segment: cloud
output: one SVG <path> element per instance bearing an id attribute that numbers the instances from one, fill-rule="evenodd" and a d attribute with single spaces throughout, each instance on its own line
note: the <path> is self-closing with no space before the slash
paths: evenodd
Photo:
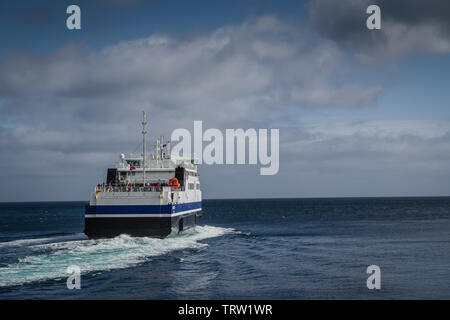
<path id="1" fill-rule="evenodd" d="M 5 98 L 4 111 L 18 118 L 27 107 L 32 111 L 53 111 L 62 107 L 75 112 L 84 112 L 98 116 L 118 114 L 122 116 L 122 111 L 140 110 L 144 105 L 162 112 L 188 107 L 192 115 L 214 114 L 216 118 L 240 118 L 252 115 L 263 115 L 276 105 L 289 105 L 300 101 L 304 104 L 321 105 L 323 98 L 318 94 L 305 96 L 312 83 L 314 92 L 322 93 L 333 92 L 333 98 L 337 98 L 339 107 L 373 102 L 375 88 L 361 87 L 356 83 L 337 85 L 330 80 L 340 61 L 340 51 L 329 42 L 313 43 L 303 34 L 272 16 L 249 20 L 238 26 L 223 27 L 212 33 L 187 40 L 182 40 L 160 35 L 153 35 L 147 38 L 124 42 L 102 49 L 99 53 L 83 48 L 70 46 L 48 56 L 20 56 L 0 61 L 0 94 Z M 353 95 L 347 95 L 349 88 L 354 91 L 361 89 L 361 93 L 353 100 Z M 363 99 L 359 96 L 366 93 L 369 98 Z M 333 99 L 328 99 L 324 102 L 328 103 Z M 42 104 L 38 109 L 36 103 Z M 73 103 L 69 106 L 60 106 Z"/>
<path id="2" fill-rule="evenodd" d="M 284 130 L 284 140 L 282 144 L 280 169 L 285 185 L 295 185 L 298 193 L 305 197 L 312 196 L 387 196 L 448 195 L 450 187 L 450 122 L 441 121 L 418 121 L 374 121 L 331 123 L 303 126 Z M 284 196 L 295 196 L 295 192 L 288 190 Z M 297 173 L 289 175 L 289 171 Z"/>
<path id="3" fill-rule="evenodd" d="M 450 123 L 444 121 L 405 120 L 401 121 L 367 121 L 335 123 L 326 123 L 315 125 L 304 125 L 301 129 L 308 133 L 299 139 L 294 138 L 285 140 L 284 148 L 288 153 L 292 153 L 291 160 L 295 162 L 295 157 L 299 161 L 310 160 L 312 164 L 317 161 L 331 164 L 338 167 L 343 159 L 352 159 L 351 163 L 346 160 L 345 165 L 356 164 L 362 169 L 377 167 L 381 170 L 386 170 L 384 163 L 391 161 L 396 166 L 412 165 L 417 162 L 421 166 L 430 163 L 439 158 L 443 161 L 450 161 Z M 298 152 L 294 150 L 302 150 L 302 156 L 298 158 Z"/>
<path id="4" fill-rule="evenodd" d="M 193 119 L 210 120 L 215 126 L 248 119 L 263 119 L 276 108 L 332 105 L 340 107 L 364 106 L 375 102 L 380 90 L 379 86 L 366 86 L 355 83 L 334 83 L 331 79 L 341 60 L 339 51 L 332 43 L 311 41 L 307 35 L 271 16 L 250 19 L 240 25 L 223 27 L 213 32 L 187 40 L 160 35 L 152 35 L 146 38 L 123 42 L 95 51 L 79 46 L 69 45 L 51 54 L 38 56 L 20 55 L 0 61 L 0 94 L 2 98 L 1 117 L 32 128 L 36 134 L 44 130 L 71 130 L 93 135 L 106 134 L 114 138 L 120 132 L 129 132 L 140 110 L 147 109 L 150 113 L 155 130 L 166 128 L 168 124 L 158 125 L 167 120 L 173 129 Z"/>
<path id="5" fill-rule="evenodd" d="M 139 151 L 139 112 L 144 109 L 149 112 L 151 138 L 161 134 L 169 135 L 173 129 L 181 127 L 191 128 L 193 120 L 203 120 L 207 127 L 243 127 L 256 123 L 264 127 L 270 126 L 270 115 L 287 107 L 292 108 L 331 106 L 336 107 L 355 107 L 375 103 L 380 88 L 351 83 L 337 84 L 330 79 L 340 67 L 341 57 L 339 49 L 330 42 L 313 40 L 308 34 L 270 15 L 247 20 L 239 25 L 225 26 L 211 32 L 186 39 L 157 34 L 131 41 L 124 41 L 95 51 L 79 45 L 68 45 L 53 53 L 38 55 L 18 55 L 0 60 L 0 168 L 9 175 L 22 177 L 22 183 L 30 183 L 29 176 L 65 176 L 71 173 L 73 178 L 86 177 L 86 183 L 97 183 L 98 173 L 103 171 L 107 158 L 112 166 L 119 152 Z"/>
<path id="6" fill-rule="evenodd" d="M 361 61 L 370 63 L 394 61 L 409 54 L 425 52 L 438 53 L 450 53 L 450 3 L 445 0 L 422 1 L 418 0 L 402 1 L 376 0 L 372 1 L 366 0 L 359 1 L 349 0 L 340 1 L 324 0 L 312 0 L 309 6 L 312 26 L 321 34 L 354 53 Z M 367 30 L 366 25 L 367 16 L 366 12 L 367 6 L 377 4 L 381 10 L 381 30 Z"/>
<path id="7" fill-rule="evenodd" d="M 249 197 L 249 189 L 258 197 L 319 197 L 384 196 L 446 196 L 450 189 L 450 123 L 445 121 L 427 121 L 423 120 L 405 121 L 369 121 L 310 124 L 299 124 L 280 128 L 281 145 L 280 150 L 280 172 L 274 176 L 259 176 L 256 168 L 249 166 L 202 166 L 201 170 L 205 196 L 214 197 Z M 215 183 L 220 174 L 220 183 Z"/>
<path id="8" fill-rule="evenodd" d="M 8 184 L 0 184 L 0 200 L 86 199 L 90 188 L 104 178 L 105 168 L 116 164 L 119 152 L 140 152 L 140 111 L 144 109 L 149 113 L 151 139 L 160 134 L 169 135 L 174 128 L 192 128 L 192 120 L 203 120 L 205 127 L 229 128 L 250 127 L 272 127 L 275 114 L 285 116 L 294 123 L 297 116 L 288 117 L 286 112 L 306 108 L 351 108 L 368 106 L 376 102 L 383 89 L 381 84 L 366 84 L 358 77 L 342 78 L 341 70 L 347 66 L 341 48 L 332 41 L 316 38 L 306 30 L 300 30 L 271 15 L 247 20 L 239 25 L 226 26 L 186 40 L 159 34 L 131 41 L 124 41 L 97 51 L 81 46 L 70 45 L 50 54 L 14 56 L 0 60 L 0 168 Z M 403 146 L 412 160 L 424 156 L 413 151 L 417 147 L 421 148 L 446 171 L 447 154 L 437 151 L 447 146 L 447 135 L 441 133 L 432 139 L 424 135 L 425 129 L 408 135 L 407 130 L 401 131 L 401 138 L 364 135 L 355 131 L 348 135 L 300 125 L 293 129 L 281 128 L 281 173 L 262 182 L 257 170 L 220 167 L 202 178 L 209 197 L 243 195 L 250 189 L 261 195 L 270 190 L 271 196 L 284 196 L 280 190 L 273 194 L 267 183 L 282 184 L 296 175 L 309 175 L 311 180 L 341 186 L 335 173 L 353 165 L 361 172 L 370 158 L 372 165 L 390 158 L 393 170 L 400 167 L 405 158 L 398 150 Z M 238 172 L 245 183 L 234 187 L 235 176 L 228 171 Z M 328 180 L 321 173 L 332 168 L 338 169 Z M 224 185 L 215 187 L 220 179 Z"/>

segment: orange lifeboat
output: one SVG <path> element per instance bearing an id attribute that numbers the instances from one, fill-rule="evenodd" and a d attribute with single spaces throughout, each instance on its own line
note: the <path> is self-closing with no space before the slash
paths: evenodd
<path id="1" fill-rule="evenodd" d="M 174 187 L 180 187 L 180 185 L 178 179 L 174 177 L 175 178 L 171 178 L 169 181 L 169 186 Z"/>

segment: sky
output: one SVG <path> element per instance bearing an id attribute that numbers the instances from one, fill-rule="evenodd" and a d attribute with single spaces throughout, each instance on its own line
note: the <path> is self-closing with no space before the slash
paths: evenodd
<path id="1" fill-rule="evenodd" d="M 149 114 L 149 140 L 161 135 L 169 136 L 177 128 L 193 129 L 193 120 L 202 120 L 204 129 L 276 128 L 280 130 L 280 170 L 275 176 L 261 176 L 256 165 L 203 165 L 199 168 L 204 198 L 351 197 L 380 196 L 449 196 L 450 189 L 450 2 L 443 0 L 419 1 L 358 0 L 260 1 L 253 0 L 219 1 L 102 0 L 80 1 L 19 0 L 0 3 L 0 202 L 87 200 L 94 186 L 105 179 L 106 168 L 116 165 L 121 153 L 139 152 L 141 145 L 140 123 L 141 109 Z M 366 7 L 375 3 L 381 8 L 381 30 L 367 30 Z M 71 3 L 81 7 L 81 30 L 68 30 L 66 9 Z"/>

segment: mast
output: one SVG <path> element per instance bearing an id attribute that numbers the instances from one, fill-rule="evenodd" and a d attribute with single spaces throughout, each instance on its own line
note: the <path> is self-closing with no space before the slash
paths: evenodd
<path id="1" fill-rule="evenodd" d="M 146 145 L 145 139 L 147 131 L 146 130 L 147 120 L 145 111 L 142 111 L 143 113 L 142 129 L 143 141 L 143 185 L 145 188 L 145 168 L 146 152 L 145 143 Z"/>
<path id="2" fill-rule="evenodd" d="M 163 156 L 164 144 L 164 136 L 160 136 L 160 156 L 161 160 L 163 160 Z"/>

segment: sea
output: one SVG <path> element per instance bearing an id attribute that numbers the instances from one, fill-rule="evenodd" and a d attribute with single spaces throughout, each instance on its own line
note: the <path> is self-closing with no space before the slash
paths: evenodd
<path id="1" fill-rule="evenodd" d="M 195 228 L 163 239 L 135 238 L 125 235 L 110 239 L 90 240 L 83 234 L 85 202 L 0 203 L 0 299 L 450 299 L 450 197 L 407 197 L 401 198 L 332 198 L 204 200 L 201 224 Z M 80 269 L 80 289 L 68 289 L 70 265 Z M 379 289 L 367 286 L 368 278 L 373 276 L 368 268 L 374 265 L 379 267 Z"/>

